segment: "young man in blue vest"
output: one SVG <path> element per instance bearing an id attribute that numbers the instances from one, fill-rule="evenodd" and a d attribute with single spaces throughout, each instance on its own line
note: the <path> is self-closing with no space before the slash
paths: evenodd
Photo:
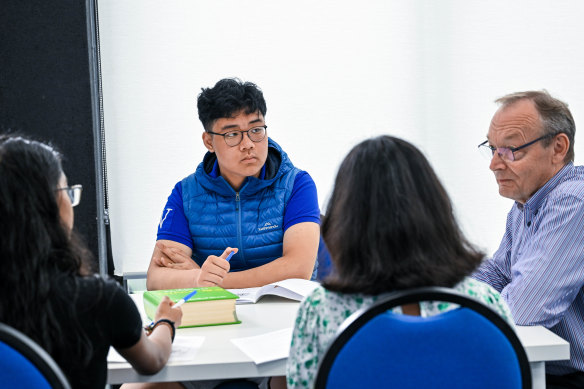
<path id="1" fill-rule="evenodd" d="M 289 278 L 314 278 L 315 262 L 318 248 L 320 215 L 315 185 L 309 174 L 294 167 L 281 147 L 267 136 L 267 127 L 265 122 L 266 104 L 261 91 L 255 84 L 234 79 L 222 79 L 212 88 L 204 88 L 198 98 L 198 113 L 205 130 L 202 139 L 208 151 L 194 173 L 177 183 L 168 199 L 159 224 L 157 240 L 147 275 L 147 289 L 185 288 L 216 285 L 226 288 L 254 287 Z M 236 252 L 228 262 L 225 257 L 232 251 Z"/>

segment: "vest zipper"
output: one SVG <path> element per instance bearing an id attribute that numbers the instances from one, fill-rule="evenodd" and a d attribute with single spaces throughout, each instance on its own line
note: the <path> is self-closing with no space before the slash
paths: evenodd
<path id="1" fill-rule="evenodd" d="M 236 203 L 237 219 L 237 239 L 239 251 L 238 250 L 238 255 L 241 261 L 245 264 L 245 257 L 242 242 L 242 235 L 241 218 L 241 214 L 240 199 L 239 192 L 236 192 L 236 196 L 235 199 Z"/>

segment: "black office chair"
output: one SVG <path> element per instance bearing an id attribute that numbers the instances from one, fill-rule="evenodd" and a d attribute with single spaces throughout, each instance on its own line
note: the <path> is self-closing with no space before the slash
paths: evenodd
<path id="1" fill-rule="evenodd" d="M 513 328 L 494 311 L 477 300 L 447 288 L 429 287 L 391 293 L 369 308 L 356 312 L 347 319 L 338 330 L 337 336 L 321 360 L 316 377 L 315 389 L 332 388 L 337 389 L 363 387 L 406 388 L 525 388 L 531 388 L 532 383 L 530 366 L 524 349 Z M 403 315 L 388 312 L 391 308 L 423 301 L 437 301 L 458 304 L 460 307 L 435 316 L 426 317 Z"/>
<path id="2" fill-rule="evenodd" d="M 0 323 L 0 385 L 7 388 L 40 389 L 46 388 L 61 389 L 70 389 L 70 386 L 64 374 L 48 353 L 32 340 L 21 332 L 5 324 Z"/>

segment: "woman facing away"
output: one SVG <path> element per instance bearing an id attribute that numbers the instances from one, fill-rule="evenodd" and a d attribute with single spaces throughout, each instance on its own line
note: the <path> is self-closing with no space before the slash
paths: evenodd
<path id="1" fill-rule="evenodd" d="M 406 141 L 390 136 L 381 136 L 363 142 L 353 148 L 341 164 L 336 178 L 335 185 L 322 225 L 322 234 L 331 255 L 335 271 L 301 303 L 295 324 L 287 367 L 287 388 L 312 387 L 319 363 L 342 322 L 357 310 L 372 305 L 382 293 L 427 286 L 449 287 L 478 299 L 492 308 L 511 324 L 512 320 L 509 309 L 496 290 L 485 284 L 467 277 L 482 262 L 483 254 L 469 244 L 462 234 L 456 222 L 448 195 L 424 155 L 415 147 Z M 448 305 L 428 302 L 399 307 L 395 311 L 407 314 L 429 316 L 451 309 Z"/>
<path id="2" fill-rule="evenodd" d="M 80 200 L 81 186 L 69 186 L 61 165 L 61 155 L 49 145 L 16 136 L 0 136 L 0 265 L 1 269 L 0 296 L 0 320 L 30 337 L 46 350 L 63 370 L 73 388 L 105 388 L 107 369 L 106 357 L 111 344 L 141 374 L 154 374 L 166 364 L 170 354 L 175 327 L 181 324 L 182 309 L 173 309 L 169 299 L 165 298 L 157 309 L 155 326 L 149 337 L 145 335 L 139 313 L 131 298 L 113 280 L 106 280 L 93 274 L 89 264 L 89 252 L 80 242 L 73 231 L 73 208 Z"/>

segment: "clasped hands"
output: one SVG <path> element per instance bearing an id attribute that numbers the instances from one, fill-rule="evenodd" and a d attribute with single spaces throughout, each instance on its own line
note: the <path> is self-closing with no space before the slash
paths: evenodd
<path id="1" fill-rule="evenodd" d="M 220 256 L 209 255 L 201 267 L 198 266 L 196 262 L 179 249 L 168 246 L 161 242 L 157 242 L 156 245 L 163 255 L 159 257 L 155 258 L 155 263 L 160 267 L 164 267 L 177 270 L 192 270 L 195 274 L 194 279 L 195 287 L 212 286 L 222 286 L 223 280 L 230 270 L 230 263 L 225 259 L 233 250 L 236 254 L 239 249 L 235 248 L 227 247 Z"/>

